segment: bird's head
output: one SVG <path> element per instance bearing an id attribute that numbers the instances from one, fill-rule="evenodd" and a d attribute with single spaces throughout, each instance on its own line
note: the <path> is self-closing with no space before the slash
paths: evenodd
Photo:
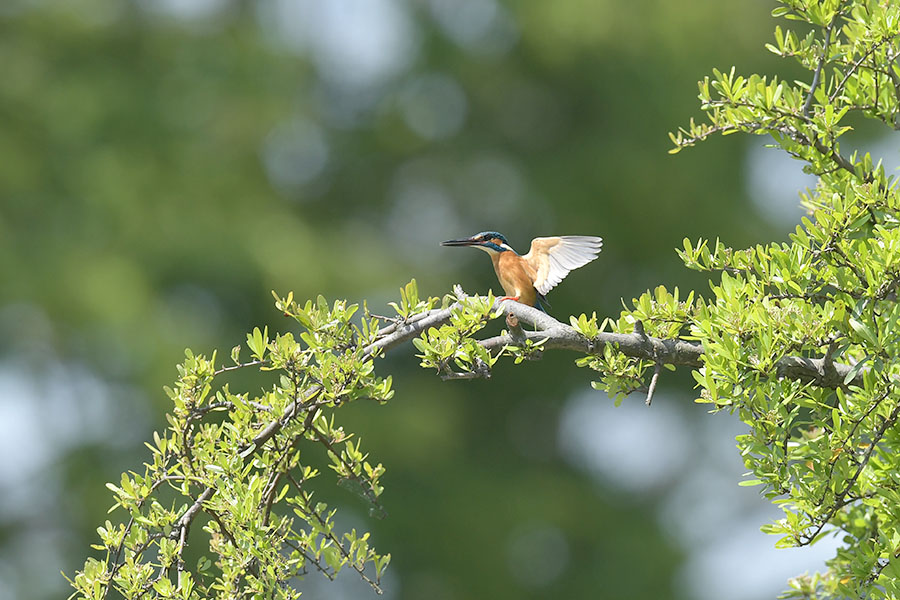
<path id="1" fill-rule="evenodd" d="M 491 254 L 497 254 L 506 251 L 513 251 L 504 235 L 494 231 L 486 231 L 467 238 L 444 241 L 440 244 L 443 246 L 470 246 L 479 248 Z"/>

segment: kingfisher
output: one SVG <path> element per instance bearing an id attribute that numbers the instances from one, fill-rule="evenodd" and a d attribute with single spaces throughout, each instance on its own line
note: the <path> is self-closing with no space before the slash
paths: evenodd
<path id="1" fill-rule="evenodd" d="M 505 236 L 495 231 L 486 231 L 467 238 L 444 241 L 441 246 L 472 246 L 485 251 L 490 255 L 496 274 L 506 294 L 502 299 L 513 300 L 542 309 L 541 302 L 548 305 L 545 295 L 566 277 L 569 272 L 596 259 L 602 247 L 602 238 L 591 236 L 571 236 L 539 237 L 532 240 L 529 252 L 522 257 L 509 244 Z"/>

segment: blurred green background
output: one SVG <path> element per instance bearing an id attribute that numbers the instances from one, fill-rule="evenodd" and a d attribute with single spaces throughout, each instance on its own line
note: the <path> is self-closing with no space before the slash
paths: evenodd
<path id="1" fill-rule="evenodd" d="M 697 114 L 696 81 L 713 67 L 794 74 L 762 48 L 772 35 L 771 1 L 447 0 L 2 0 L 0 15 L 0 597 L 34 599 L 68 595 L 61 575 L 79 569 L 112 500 L 104 485 L 148 458 L 142 442 L 163 426 L 168 403 L 161 386 L 171 383 L 185 346 L 202 353 L 232 348 L 254 325 L 279 330 L 293 326 L 274 310 L 270 291 L 364 301 L 378 314 L 413 276 L 423 294 L 442 295 L 457 281 L 469 292 L 501 291 L 483 253 L 438 247 L 439 241 L 488 229 L 501 230 L 521 252 L 535 235 L 603 235 L 606 244 L 599 260 L 573 274 L 551 294 L 551 314 L 616 314 L 626 300 L 657 284 L 707 290 L 704 279 L 682 268 L 673 250 L 684 237 L 719 237 L 736 247 L 784 237 L 798 214 L 799 169 L 747 138 L 731 137 L 670 157 L 667 133 Z M 772 576 L 771 542 L 756 531 L 768 509 L 751 489 L 734 487 L 743 470 L 733 448 L 734 422 L 691 404 L 691 381 L 684 373 L 666 377 L 652 410 L 635 397 L 619 408 L 587 385 L 592 377 L 560 353 L 525 366 L 500 365 L 490 381 L 445 383 L 418 368 L 412 348 L 395 351 L 378 366 L 395 376 L 397 395 L 387 406 L 356 405 L 341 412 L 376 460 L 386 464 L 385 521 L 371 521 L 355 496 L 335 494 L 348 527 L 371 528 L 377 548 L 394 556 L 385 584 L 387 598 L 652 598 L 773 597 L 793 567 Z M 307 581 L 310 598 L 368 598 L 374 594 L 349 575 L 332 584 L 311 575 Z"/>

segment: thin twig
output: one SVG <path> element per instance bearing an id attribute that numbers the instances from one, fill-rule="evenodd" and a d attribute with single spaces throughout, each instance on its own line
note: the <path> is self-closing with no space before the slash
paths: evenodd
<path id="1" fill-rule="evenodd" d="M 835 22 L 838 17 L 837 13 L 831 21 L 825 31 L 823 52 L 817 64 L 813 75 L 813 79 L 811 83 L 809 92 L 802 108 L 802 112 L 805 116 L 809 117 L 811 106 L 814 98 L 815 92 L 818 87 L 822 70 L 828 58 L 828 53 L 832 32 Z"/>
<path id="2" fill-rule="evenodd" d="M 381 595 L 384 592 L 377 582 L 368 577 L 365 572 L 350 555 L 345 547 L 337 536 L 332 531 L 325 519 L 314 509 L 310 505 L 312 500 L 309 494 L 299 486 L 300 485 L 290 473 L 285 474 L 289 481 L 293 484 L 304 504 L 301 509 L 305 508 L 308 515 L 315 518 L 319 523 L 323 535 L 329 538 L 347 562 L 360 576 L 365 581 L 374 589 L 377 594 Z"/>
<path id="3" fill-rule="evenodd" d="M 234 365 L 222 367 L 214 371 L 213 375 L 216 376 L 226 372 L 257 365 L 268 364 L 268 361 L 264 360 L 254 360 L 246 363 L 242 363 Z"/>
<path id="4" fill-rule="evenodd" d="M 837 97 L 841 92 L 849 79 L 869 56 L 882 46 L 900 35 L 900 32 L 881 39 L 870 47 L 857 61 L 853 63 L 851 67 L 845 75 L 832 93 L 829 99 L 829 103 L 834 104 Z"/>
<path id="5" fill-rule="evenodd" d="M 654 368 L 654 372 L 651 378 L 645 402 L 647 406 L 651 405 L 652 400 L 658 381 L 661 370 L 661 363 L 656 363 Z"/>
<path id="6" fill-rule="evenodd" d="M 180 529 L 184 527 L 188 527 L 202 507 L 202 504 L 210 499 L 215 492 L 215 488 L 212 486 L 208 486 L 185 512 L 182 516 L 176 523 L 173 529 L 174 538 L 180 536 Z"/>
<path id="7" fill-rule="evenodd" d="M 806 542 L 799 545 L 811 544 L 822 531 L 836 513 L 846 504 L 844 500 L 859 478 L 869 461 L 878 444 L 884 436 L 888 428 L 892 426 L 900 415 L 900 402 L 898 402 L 887 419 L 884 419 L 870 441 L 867 449 L 853 474 L 847 481 L 844 487 L 835 497 L 834 503 L 828 511 L 819 519 L 819 523 L 811 535 L 805 536 Z"/>

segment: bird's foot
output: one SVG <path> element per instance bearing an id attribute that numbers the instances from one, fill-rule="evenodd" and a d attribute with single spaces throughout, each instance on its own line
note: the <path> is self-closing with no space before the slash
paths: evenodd
<path id="1" fill-rule="evenodd" d="M 511 300 L 515 301 L 519 301 L 520 297 L 521 296 L 505 296 L 497 298 L 498 301 Z"/>

